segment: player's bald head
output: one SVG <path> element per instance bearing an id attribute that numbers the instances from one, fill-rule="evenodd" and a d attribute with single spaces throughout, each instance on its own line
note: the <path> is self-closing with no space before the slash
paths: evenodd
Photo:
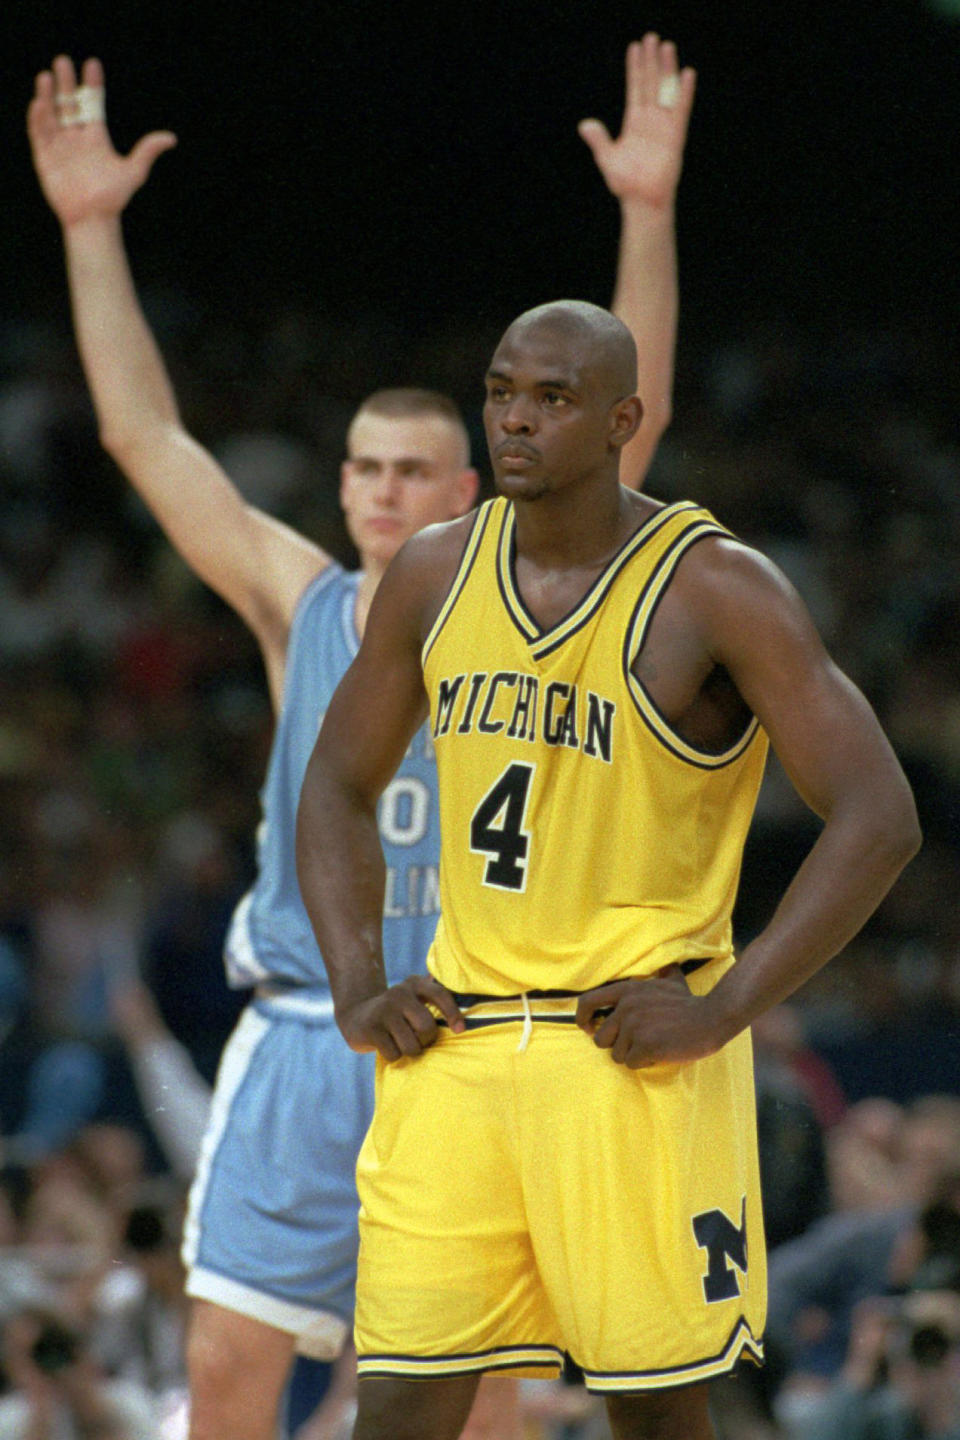
<path id="1" fill-rule="evenodd" d="M 514 320 L 502 337 L 500 346 L 545 341 L 567 347 L 575 354 L 581 367 L 590 373 L 592 382 L 613 401 L 634 394 L 637 384 L 637 355 L 635 342 L 629 328 L 608 310 L 588 302 L 576 300 L 562 300 L 544 304 L 524 312 Z"/>

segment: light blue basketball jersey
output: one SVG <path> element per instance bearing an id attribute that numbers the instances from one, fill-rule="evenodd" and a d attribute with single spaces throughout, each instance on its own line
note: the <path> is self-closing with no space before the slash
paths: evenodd
<path id="1" fill-rule="evenodd" d="M 258 836 L 258 877 L 234 914 L 227 937 L 225 958 L 229 983 L 238 988 L 272 982 L 306 986 L 329 993 L 326 971 L 299 893 L 295 862 L 295 823 L 303 777 L 321 722 L 336 687 L 357 652 L 359 641 L 355 624 L 356 598 L 361 576 L 334 564 L 323 570 L 304 592 L 293 619 L 286 662 L 284 696 L 261 798 L 263 817 Z M 384 914 L 384 955 L 389 983 L 423 970 L 439 907 L 438 862 L 440 844 L 435 760 L 427 726 L 418 732 L 400 768 L 380 800 L 378 815 L 387 868 Z"/>

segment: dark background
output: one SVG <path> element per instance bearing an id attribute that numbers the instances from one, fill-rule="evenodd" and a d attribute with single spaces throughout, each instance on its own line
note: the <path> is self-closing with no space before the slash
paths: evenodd
<path id="1" fill-rule="evenodd" d="M 7 0 L 4 10 L 2 309 L 7 322 L 63 303 L 56 229 L 36 193 L 21 124 L 33 74 L 59 52 L 99 55 L 106 63 L 111 129 L 123 149 L 149 128 L 172 128 L 181 140 L 129 213 L 128 232 L 142 283 L 171 279 L 213 310 L 234 311 L 251 300 L 305 303 L 329 315 L 367 311 L 399 327 L 443 331 L 464 316 L 500 327 L 519 309 L 564 293 L 609 300 L 617 215 L 574 128 L 579 118 L 597 113 L 615 128 L 622 103 L 622 56 L 627 41 L 652 28 L 672 38 L 701 75 L 681 195 L 680 230 L 685 333 L 733 332 L 753 318 L 878 319 L 905 311 L 934 319 L 957 313 L 957 137 L 960 132 L 960 21 L 920 0 L 845 0 L 796 4 L 622 3 L 406 4 L 296 4 Z"/>

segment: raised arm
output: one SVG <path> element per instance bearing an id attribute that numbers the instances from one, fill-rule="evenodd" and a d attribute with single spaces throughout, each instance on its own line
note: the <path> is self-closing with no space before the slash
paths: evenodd
<path id="1" fill-rule="evenodd" d="M 62 55 L 37 80 L 27 119 L 33 160 L 45 196 L 62 227 L 76 337 L 98 419 L 102 443 L 148 505 L 169 538 L 191 568 L 243 617 L 261 642 L 275 705 L 280 695 L 287 634 L 297 600 L 308 581 L 330 559 L 322 550 L 246 502 L 211 455 L 184 429 L 164 363 L 138 302 L 122 238 L 121 213 L 147 178 L 157 157 L 177 142 L 164 130 L 144 136 L 126 157 L 115 151 L 103 119 L 104 76 L 98 60 L 86 60 L 79 89 L 73 63 Z"/>
<path id="2" fill-rule="evenodd" d="M 621 464 L 621 483 L 640 489 L 661 437 L 671 417 L 678 307 L 678 288 L 675 227 L 675 200 L 696 82 L 693 68 L 678 69 L 676 46 L 652 33 L 628 47 L 626 58 L 626 100 L 620 135 L 614 140 L 599 119 L 582 120 L 579 129 L 621 211 L 621 232 L 613 310 L 630 328 L 638 345 L 638 391 L 644 407 L 644 418 L 636 436 L 624 452 Z"/>
<path id="3" fill-rule="evenodd" d="M 436 1039 L 436 1024 L 426 1002 L 440 1009 L 454 1028 L 462 1028 L 462 1018 L 449 992 L 426 974 L 387 989 L 382 954 L 382 926 L 385 868 L 377 821 L 376 804 L 428 710 L 419 657 L 432 597 L 446 594 L 465 534 L 459 522 L 416 535 L 396 556 L 376 591 L 358 654 L 334 693 L 305 774 L 297 821 L 297 865 L 300 890 L 330 977 L 337 1023 L 353 1050 L 378 1050 L 386 1060 L 419 1053 Z"/>
<path id="4" fill-rule="evenodd" d="M 817 840 L 797 872 L 766 927 L 747 946 L 706 997 L 693 997 L 677 975 L 624 988 L 613 1014 L 594 1029 L 597 1043 L 613 1050 L 613 1058 L 638 1067 L 664 1058 L 687 1059 L 710 1053 L 799 988 L 853 938 L 880 903 L 921 842 L 913 795 L 896 757 L 865 697 L 830 659 L 799 596 L 774 565 L 746 547 L 726 540 L 705 542 L 685 557 L 673 582 L 671 621 L 693 636 L 709 664 L 723 666 L 767 732 L 774 749 L 801 798 L 824 823 Z M 600 989 L 582 1004 L 579 1021 L 590 1030 L 603 993 Z"/>

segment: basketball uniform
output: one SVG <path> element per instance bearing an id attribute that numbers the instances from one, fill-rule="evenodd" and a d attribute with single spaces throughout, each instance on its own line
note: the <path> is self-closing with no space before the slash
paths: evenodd
<path id="1" fill-rule="evenodd" d="M 581 1367 L 590 1388 L 599 1392 L 675 1386 L 724 1373 L 744 1354 L 759 1360 L 765 1308 L 765 1274 L 749 1032 L 701 1061 L 628 1070 L 574 1025 L 579 992 L 680 963 L 693 993 L 706 994 L 733 962 L 731 917 L 744 845 L 763 771 L 768 742 L 754 717 L 723 754 L 704 753 L 676 734 L 632 671 L 659 600 L 691 545 L 729 532 L 688 501 L 662 508 L 635 531 L 569 615 L 544 631 L 527 611 L 515 580 L 514 510 L 500 498 L 480 508 L 449 594 L 424 646 L 423 663 L 439 777 L 442 827 L 441 912 L 427 968 L 458 997 L 468 1023 L 417 1058 L 377 1067 L 377 1109 L 359 1160 L 361 1251 L 356 1331 L 361 1373 L 431 1377 L 496 1367 L 528 1374 L 555 1373 L 566 1350 Z"/>
<path id="2" fill-rule="evenodd" d="M 302 1351 L 322 1359 L 337 1354 L 352 1317 L 357 1243 L 356 1157 L 373 1107 L 373 1056 L 353 1054 L 336 1029 L 326 971 L 299 893 L 295 862 L 295 820 L 303 776 L 329 699 L 359 648 L 354 614 L 360 575 L 331 564 L 307 587 L 294 616 L 287 654 L 285 693 L 263 791 L 256 882 L 235 913 L 226 941 L 227 979 L 236 987 L 252 987 L 252 997 L 223 1053 L 183 1238 L 189 1292 L 296 1334 Z M 384 913 L 384 953 L 391 982 L 423 969 L 438 910 L 436 770 L 428 728 L 423 727 L 379 805 L 379 824 L 389 870 Z"/>

